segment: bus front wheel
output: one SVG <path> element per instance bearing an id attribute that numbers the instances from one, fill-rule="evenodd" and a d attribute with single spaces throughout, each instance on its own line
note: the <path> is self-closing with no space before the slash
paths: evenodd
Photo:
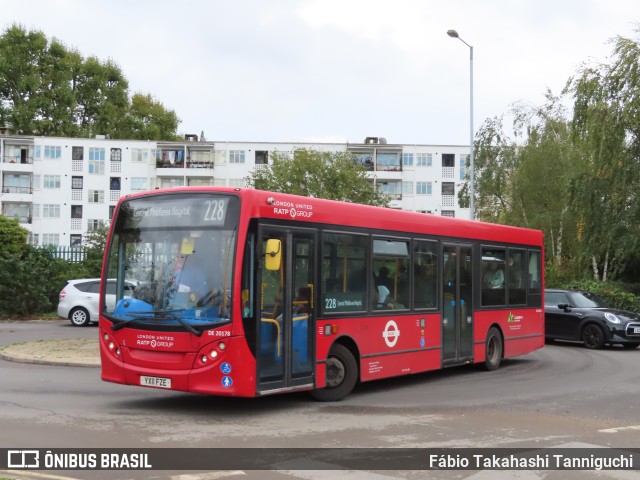
<path id="1" fill-rule="evenodd" d="M 356 360 L 350 350 L 346 347 L 337 343 L 330 350 L 326 365 L 326 388 L 314 390 L 310 393 L 316 400 L 330 402 L 342 400 L 352 391 L 356 384 L 358 377 L 358 366 Z"/>

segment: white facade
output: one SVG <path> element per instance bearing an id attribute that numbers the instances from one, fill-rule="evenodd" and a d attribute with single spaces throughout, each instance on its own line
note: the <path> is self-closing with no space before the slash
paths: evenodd
<path id="1" fill-rule="evenodd" d="M 351 153 L 368 167 L 371 180 L 390 196 L 392 208 L 467 218 L 470 210 L 458 207 L 457 195 L 464 182 L 464 175 L 469 156 L 469 147 L 464 145 L 410 145 L 388 144 L 384 138 L 369 137 L 362 143 L 304 143 L 197 141 L 197 137 L 189 135 L 186 140 L 177 142 L 21 136 L 0 135 L 0 174 L 2 183 L 0 206 L 2 215 L 19 219 L 21 225 L 30 231 L 29 241 L 33 244 L 71 246 L 80 244 L 84 235 L 101 223 L 108 223 L 120 196 L 137 191 L 183 185 L 245 186 L 245 179 L 255 168 L 263 168 L 274 151 L 291 155 L 298 148 Z"/>

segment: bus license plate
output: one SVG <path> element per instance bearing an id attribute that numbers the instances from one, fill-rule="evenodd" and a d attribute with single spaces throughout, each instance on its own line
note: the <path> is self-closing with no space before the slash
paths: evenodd
<path id="1" fill-rule="evenodd" d="M 640 327 L 634 327 L 634 334 L 640 334 Z"/>
<path id="2" fill-rule="evenodd" d="M 154 387 L 170 389 L 171 387 L 171 379 L 169 378 L 156 377 L 144 376 L 140 376 L 140 385 Z"/>

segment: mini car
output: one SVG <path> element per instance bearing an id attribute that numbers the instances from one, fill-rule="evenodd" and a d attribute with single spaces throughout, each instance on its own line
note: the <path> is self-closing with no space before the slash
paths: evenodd
<path id="1" fill-rule="evenodd" d="M 553 289 L 545 289 L 545 337 L 550 340 L 558 340 L 581 341 L 587 348 L 598 349 L 606 345 L 618 344 L 628 349 L 634 349 L 640 346 L 640 314 L 611 308 L 603 301 L 591 293 L 580 291 Z"/>
<path id="2" fill-rule="evenodd" d="M 84 279 L 68 280 L 67 284 L 59 294 L 59 301 L 57 309 L 58 316 L 62 318 L 68 318 L 73 326 L 85 326 L 92 322 L 98 322 L 99 317 L 98 312 L 99 306 L 100 278 L 96 279 Z M 115 305 L 115 299 L 116 279 L 107 281 L 107 291 L 106 300 L 112 310 Z M 131 296 L 135 287 L 133 282 L 125 281 L 125 296 Z"/>

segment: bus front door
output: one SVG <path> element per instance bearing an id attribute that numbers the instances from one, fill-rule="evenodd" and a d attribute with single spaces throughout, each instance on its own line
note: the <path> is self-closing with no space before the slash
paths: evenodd
<path id="1" fill-rule="evenodd" d="M 473 360 L 473 319 L 472 296 L 472 246 L 463 245 L 445 244 L 442 257 L 443 263 L 443 309 L 441 329 L 442 333 L 442 366 L 461 364 Z"/>
<path id="2" fill-rule="evenodd" d="M 258 298 L 260 320 L 257 334 L 258 352 L 257 363 L 258 393 L 263 394 L 296 389 L 302 386 L 313 386 L 313 364 L 314 302 L 317 294 L 314 283 L 315 273 L 315 250 L 316 246 L 315 233 L 302 229 L 293 229 L 263 226 L 261 234 L 262 250 Z"/>

